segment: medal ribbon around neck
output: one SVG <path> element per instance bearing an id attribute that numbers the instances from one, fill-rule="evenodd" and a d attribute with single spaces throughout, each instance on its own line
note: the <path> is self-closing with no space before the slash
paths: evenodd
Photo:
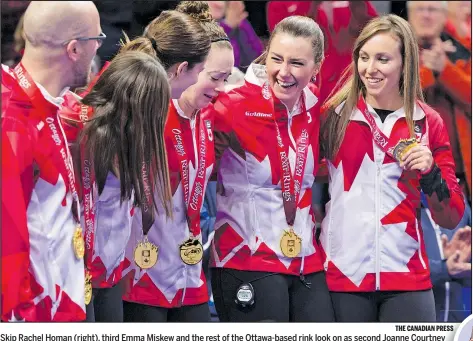
<path id="1" fill-rule="evenodd" d="M 84 208 L 85 232 L 85 262 L 87 270 L 91 271 L 94 246 L 95 222 L 95 203 L 93 195 L 93 190 L 95 182 L 95 176 L 90 159 L 90 155 L 85 151 L 85 141 L 80 145 L 81 154 L 82 173 L 82 196 Z M 88 113 L 91 113 L 92 109 L 85 105 L 80 105 L 81 111 L 80 119 L 84 124 L 89 116 Z"/>
<path id="2" fill-rule="evenodd" d="M 58 164 L 61 173 L 68 188 L 71 192 L 73 200 L 72 211 L 75 222 L 79 224 L 80 222 L 80 216 L 77 193 L 71 155 L 67 143 L 67 141 L 57 115 L 58 107 L 46 100 L 34 81 L 21 63 L 20 62 L 13 70 L 18 80 L 18 83 L 23 91 L 31 101 L 35 111 L 42 119 L 46 113 L 48 115 L 45 119 L 46 123 L 52 134 L 51 137 L 58 152 L 62 157 L 63 162 Z M 56 115 L 49 116 L 49 113 L 54 110 Z"/>
<path id="3" fill-rule="evenodd" d="M 136 264 L 142 269 L 148 269 L 154 266 L 158 260 L 159 247 L 149 241 L 147 235 L 155 220 L 150 210 L 154 209 L 151 196 L 153 195 L 152 188 L 154 188 L 154 183 L 150 184 L 149 181 L 149 175 L 144 162 L 142 165 L 142 176 L 144 187 L 145 201 L 141 210 L 142 214 L 142 228 L 143 240 L 136 245 L 134 252 L 134 259 Z"/>
<path id="4" fill-rule="evenodd" d="M 94 247 L 95 223 L 95 208 L 93 194 L 93 187 L 95 183 L 95 176 L 89 156 L 85 151 L 85 142 L 82 142 L 80 148 L 80 154 L 82 169 L 82 196 L 84 208 L 85 234 L 84 232 L 85 240 L 85 266 L 86 270 L 85 275 L 85 302 L 87 306 L 90 302 L 92 297 L 92 277 L 91 273 L 92 267 L 92 260 Z M 89 116 L 88 113 L 91 113 L 92 109 L 84 105 L 80 105 L 81 110 L 80 119 L 84 124 Z"/>
<path id="5" fill-rule="evenodd" d="M 397 159 L 394 155 L 394 150 L 396 147 L 391 143 L 390 143 L 389 139 L 381 130 L 377 125 L 373 116 L 369 111 L 366 103 L 363 97 L 364 96 L 360 96 L 359 101 L 358 99 L 357 107 L 361 112 L 367 121 L 370 127 L 372 132 L 372 136 L 373 140 L 380 149 L 391 157 Z"/>
<path id="6" fill-rule="evenodd" d="M 179 117 L 176 122 L 169 121 L 171 124 L 175 150 L 178 158 L 181 177 L 186 208 L 186 217 L 189 230 L 190 238 L 180 245 L 180 255 L 183 262 L 189 265 L 197 264 L 201 261 L 203 251 L 201 243 L 196 239 L 200 232 L 200 211 L 205 193 L 206 167 L 206 129 L 204 119 L 199 115 L 194 119 L 199 119 L 199 136 L 198 161 L 197 170 L 192 189 L 189 196 L 190 179 L 188 155 L 182 135 L 182 124 Z"/>
<path id="7" fill-rule="evenodd" d="M 19 82 L 18 83 L 25 94 L 29 97 L 38 116 L 42 118 L 44 114 L 54 110 L 56 115 L 46 117 L 45 121 L 52 133 L 51 137 L 57 150 L 62 157 L 64 163 L 59 163 L 60 172 L 65 180 L 66 186 L 71 192 L 73 200 L 72 207 L 72 211 L 74 219 L 77 225 L 73 237 L 72 244 L 75 255 L 78 259 L 83 259 L 85 251 L 84 240 L 82 234 L 82 230 L 80 226 L 80 220 L 79 201 L 75 181 L 71 155 L 67 144 L 67 140 L 62 128 L 57 114 L 58 108 L 54 105 L 46 100 L 32 78 L 20 62 L 13 70 Z M 85 304 L 89 304 L 92 296 L 91 276 L 85 268 L 84 298 Z M 63 134 L 61 138 L 59 131 Z M 68 176 L 64 177 L 65 173 Z"/>
<path id="8" fill-rule="evenodd" d="M 287 224 L 292 228 L 294 223 L 302 185 L 303 176 L 306 164 L 309 144 L 309 139 L 308 128 L 309 124 L 307 120 L 304 123 L 301 134 L 298 137 L 296 143 L 296 159 L 294 176 L 292 173 L 288 155 L 286 151 L 275 115 L 274 95 L 272 95 L 267 99 L 271 106 L 271 112 L 276 131 L 277 146 L 281 172 L 281 187 L 283 195 L 283 203 Z M 299 103 L 301 112 L 306 112 L 305 102 L 302 94 Z M 267 89 L 262 91 L 268 91 Z"/>
<path id="9" fill-rule="evenodd" d="M 284 145 L 275 115 L 276 109 L 274 103 L 274 96 L 267 82 L 263 86 L 262 92 L 263 96 L 268 102 L 270 106 L 270 110 L 276 131 L 277 147 L 281 173 L 281 187 L 286 221 L 289 227 L 289 232 L 284 229 L 280 242 L 281 252 L 287 257 L 292 258 L 296 257 L 300 254 L 302 247 L 302 240 L 294 231 L 293 227 L 295 220 L 302 184 L 305 167 L 308 153 L 309 139 L 308 128 L 309 124 L 308 120 L 304 121 L 301 133 L 298 137 L 296 143 L 296 159 L 294 176 L 292 173 L 289 158 Z M 302 94 L 299 103 L 299 109 L 302 113 L 306 111 L 305 102 Z M 287 110 L 283 109 L 286 111 L 283 115 L 287 115 Z"/>

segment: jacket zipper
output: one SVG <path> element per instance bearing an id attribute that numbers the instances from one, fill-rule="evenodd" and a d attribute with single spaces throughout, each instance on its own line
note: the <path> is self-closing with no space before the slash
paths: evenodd
<path id="1" fill-rule="evenodd" d="M 324 263 L 324 269 L 326 273 L 328 270 L 328 263 L 330 262 L 331 258 L 331 243 L 332 233 L 331 229 L 332 225 L 332 200 L 330 200 L 329 203 L 330 207 L 329 208 L 330 215 L 331 216 L 327 217 L 329 219 L 327 235 L 327 247 L 325 251 L 326 257 L 326 259 Z"/>
<path id="2" fill-rule="evenodd" d="M 379 211 L 380 209 L 380 187 L 379 182 L 381 170 L 378 161 L 376 161 L 377 173 L 375 184 L 375 195 L 376 199 L 375 204 L 376 205 L 375 210 L 376 229 L 375 232 L 375 245 L 376 253 L 375 257 L 376 287 L 376 291 L 380 290 L 380 258 L 379 241 L 380 219 Z"/>
<path id="3" fill-rule="evenodd" d="M 258 225 L 257 212 L 256 203 L 254 198 L 254 194 L 253 191 L 250 195 L 250 200 L 253 207 L 253 225 L 252 223 L 253 236 L 251 239 L 249 247 L 251 252 L 254 253 L 256 250 L 257 240 L 256 242 L 257 234 L 257 230 L 260 229 L 256 226 Z"/>

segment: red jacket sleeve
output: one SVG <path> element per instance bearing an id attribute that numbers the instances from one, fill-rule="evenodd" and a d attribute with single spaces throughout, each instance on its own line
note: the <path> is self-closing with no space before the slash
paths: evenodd
<path id="1" fill-rule="evenodd" d="M 81 119 L 81 110 L 80 99 L 76 97 L 73 93 L 67 93 L 64 97 L 64 102 L 60 109 L 58 113 L 60 117 L 62 126 L 64 130 L 68 144 L 70 145 L 76 142 L 80 132 L 83 128 L 84 125 Z"/>
<path id="2" fill-rule="evenodd" d="M 31 287 L 29 268 L 30 263 L 29 254 L 30 247 L 26 213 L 29 199 L 34 185 L 32 141 L 25 125 L 18 120 L 11 117 L 2 117 L 2 213 L 1 217 L 2 231 L 1 235 L 2 239 L 1 251 L 2 263 L 2 307 L 1 318 L 5 321 L 11 320 L 13 315 L 20 320 L 35 320 L 34 316 L 33 291 Z"/>
<path id="3" fill-rule="evenodd" d="M 100 77 L 109 66 L 111 62 L 106 62 L 104 66 L 94 79 L 90 82 L 85 90 L 76 95 L 72 92 L 68 92 L 63 96 L 64 102 L 59 112 L 59 116 L 66 135 L 67 140 L 69 144 L 76 142 L 80 132 L 84 127 L 82 114 L 86 116 L 90 119 L 92 116 L 92 111 L 90 110 L 86 113 L 81 113 L 81 99 L 89 93 Z"/>
<path id="4" fill-rule="evenodd" d="M 462 218 L 465 208 L 462 191 L 457 181 L 455 173 L 455 165 L 450 146 L 448 134 L 444 123 L 439 114 L 430 109 L 431 113 L 427 115 L 429 130 L 429 142 L 435 164 L 440 168 L 442 178 L 446 183 L 450 194 L 450 198 L 446 198 L 440 202 L 435 192 L 430 196 L 426 195 L 429 207 L 431 211 L 433 220 L 442 227 L 451 229 L 455 228 Z"/>
<path id="5" fill-rule="evenodd" d="M 211 177 L 212 180 L 216 180 L 215 176 L 218 171 L 220 160 L 225 150 L 229 145 L 229 135 L 232 130 L 233 117 L 233 113 L 231 109 L 232 103 L 230 96 L 226 93 L 221 93 L 214 102 L 204 109 L 206 115 L 208 115 L 213 118 L 214 124 L 214 139 L 215 161 L 215 165 Z"/>
<path id="6" fill-rule="evenodd" d="M 214 102 L 205 109 L 211 111 L 211 114 L 214 120 L 214 130 L 229 133 L 233 128 L 233 115 L 235 110 L 238 106 L 239 98 L 240 96 L 233 90 L 228 93 L 221 93 Z"/>
<path id="7" fill-rule="evenodd" d="M 439 75 L 437 79 L 431 70 L 421 65 L 420 69 L 421 81 L 421 85 L 423 90 L 440 83 L 445 90 L 455 101 L 458 104 L 465 108 L 471 109 L 471 61 L 458 60 L 455 65 L 447 59 L 444 70 Z"/>
<path id="8" fill-rule="evenodd" d="M 471 61 L 459 60 L 454 64 L 447 59 L 444 70 L 440 73 L 438 81 L 441 83 L 446 90 L 455 100 L 459 104 L 466 108 L 470 109 L 472 100 L 471 95 Z"/>

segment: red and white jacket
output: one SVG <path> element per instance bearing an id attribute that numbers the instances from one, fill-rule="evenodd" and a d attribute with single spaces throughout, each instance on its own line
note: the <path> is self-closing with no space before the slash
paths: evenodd
<path id="1" fill-rule="evenodd" d="M 125 285 L 126 289 L 123 299 L 127 301 L 148 305 L 169 308 L 179 307 L 185 305 L 195 305 L 204 303 L 208 301 L 207 285 L 201 262 L 194 265 L 187 265 L 180 259 L 179 246 L 189 238 L 189 229 L 187 224 L 186 215 L 187 208 L 184 199 L 183 184 L 180 173 L 179 161 L 174 144 L 173 127 L 180 126 L 182 130 L 182 141 L 185 147 L 189 169 L 189 192 L 191 192 L 197 172 L 199 159 L 200 123 L 202 119 L 211 124 L 206 127 L 206 145 L 204 193 L 214 165 L 213 117 L 208 113 L 198 112 L 193 119 L 187 118 L 179 107 L 177 100 L 171 100 L 165 130 L 165 137 L 172 191 L 173 219 L 167 218 L 162 207 L 159 207 L 159 201 L 157 197 L 158 211 L 153 224 L 148 233 L 148 239 L 159 248 L 158 262 L 151 268 L 143 271 L 135 264 L 133 255 L 136 245 L 143 239 L 142 224 L 142 214 L 140 209 L 135 209 L 131 235 L 126 251 Z M 202 237 L 199 231 L 198 239 L 202 242 Z"/>
<path id="2" fill-rule="evenodd" d="M 122 273 L 125 262 L 125 250 L 130 236 L 132 219 L 134 211 L 133 198 L 122 203 L 120 201 L 120 182 L 113 173 L 109 171 L 102 193 L 98 194 L 97 187 L 93 186 L 93 209 L 95 214 L 92 263 L 87 267 L 92 277 L 92 288 L 109 288 L 115 286 L 122 278 Z M 65 132 L 70 144 L 78 143 L 77 139 L 83 126 L 81 115 L 93 116 L 93 110 L 89 109 L 87 113 L 81 112 L 80 96 L 70 93 L 64 96 L 65 101 L 60 113 L 61 119 L 65 127 Z M 97 77 L 81 95 L 85 96 L 96 82 Z M 85 228 L 84 215 L 82 215 L 82 225 L 85 233 Z M 108 62 L 101 71 L 100 75 L 109 66 Z M 84 204 L 82 200 L 81 208 L 84 213 Z M 76 162 L 82 162 L 78 157 Z M 80 171 L 84 170 L 81 165 Z"/>
<path id="3" fill-rule="evenodd" d="M 92 284 L 93 288 L 110 288 L 116 285 L 122 278 L 122 273 L 125 266 L 125 250 L 130 237 L 132 221 L 135 209 L 133 203 L 133 199 L 120 202 L 120 182 L 112 172 L 109 172 L 102 193 L 98 195 L 97 187 L 94 185 L 94 205 L 92 209 L 95 209 L 94 234 L 92 261 L 88 269 L 92 277 Z M 82 225 L 85 226 L 84 219 Z"/>
<path id="4" fill-rule="evenodd" d="M 314 94 L 317 90 L 311 85 L 303 90 L 305 109 L 296 104 L 292 113 L 278 100 L 273 95 L 275 111 L 267 98 L 270 87 L 265 84 L 267 77 L 265 67 L 260 65 L 252 64 L 248 69 L 243 86 L 228 93 L 220 95 L 211 110 L 214 115 L 218 171 L 217 213 L 214 238 L 211 248 L 211 267 L 230 268 L 249 271 L 262 271 L 296 275 L 312 273 L 323 270 L 321 256 L 315 238 L 315 225 L 311 207 L 311 190 L 318 167 L 319 147 L 319 129 L 320 123 L 318 98 Z M 281 167 L 277 145 L 277 134 L 273 116 L 274 113 L 290 163 L 292 175 L 294 174 L 296 154 L 295 144 L 305 126 L 309 134 L 308 152 L 294 224 L 294 231 L 302 240 L 301 256 L 294 258 L 284 256 L 280 248 L 280 241 L 284 230 L 288 229 L 283 203 L 281 184 Z"/>
<path id="5" fill-rule="evenodd" d="M 324 264 L 329 290 L 347 292 L 394 291 L 410 291 L 425 290 L 431 288 L 429 264 L 424 243 L 420 215 L 420 174 L 416 171 L 404 171 L 394 159 L 383 152 L 373 140 L 370 127 L 360 110 L 354 109 L 339 151 L 334 159 L 328 161 L 330 201 L 326 204 L 326 215 L 323 221 L 320 239 L 325 255 Z M 441 170 L 442 178 L 446 181 L 451 196 L 439 203 L 435 194 L 428 198 L 434 221 L 445 227 L 445 218 L 449 219 L 451 228 L 457 225 L 463 214 L 464 206 L 462 194 L 455 177 L 455 168 L 447 132 L 439 114 L 425 104 L 416 104 L 414 115 L 415 131 L 418 142 L 428 146 L 432 152 L 434 161 Z M 369 112 L 375 117 L 376 124 L 394 145 L 402 138 L 410 137 L 403 107 L 388 115 L 383 124 L 373 108 L 368 105 Z"/>
<path id="6" fill-rule="evenodd" d="M 72 195 L 68 185 L 67 174 L 60 173 L 65 167 L 63 157 L 56 147 L 66 145 L 65 151 L 67 160 L 72 163 L 66 140 L 58 115 L 58 108 L 62 103 L 62 98 L 53 98 L 41 85 L 36 84 L 47 101 L 54 104 L 41 112 L 33 109 L 30 99 L 23 93 L 12 70 L 2 65 L 2 243 L 1 247 L 2 265 L 2 307 L 1 320 L 9 321 L 80 321 L 85 319 L 84 291 L 84 265 L 82 259 L 77 259 L 74 253 L 72 243 L 74 233 L 77 226 L 72 213 Z M 56 120 L 60 131 L 53 135 L 46 121 L 48 117 Z"/>
<path id="7" fill-rule="evenodd" d="M 120 182 L 113 173 L 109 171 L 102 193 L 98 194 L 97 187 L 93 186 L 93 208 L 95 215 L 93 230 L 94 234 L 93 243 L 92 263 L 88 265 L 88 269 L 92 277 L 92 288 L 109 288 L 115 286 L 122 278 L 122 273 L 125 262 L 125 251 L 131 232 L 132 219 L 134 211 L 133 198 L 120 204 Z M 89 108 L 86 113 L 82 112 L 80 103 L 81 97 L 73 93 L 69 93 L 64 96 L 64 104 L 59 112 L 69 144 L 79 143 L 77 139 L 84 125 L 83 119 L 93 117 L 93 109 Z M 108 61 L 94 80 L 90 82 L 87 90 L 81 93 L 82 98 L 89 93 L 102 73 L 111 65 Z M 84 215 L 82 217 L 82 225 L 85 229 Z M 84 202 L 82 201 L 81 211 L 84 212 Z M 76 170 L 80 167 L 79 175 L 82 170 L 82 164 Z M 81 162 L 78 157 L 76 162 Z"/>

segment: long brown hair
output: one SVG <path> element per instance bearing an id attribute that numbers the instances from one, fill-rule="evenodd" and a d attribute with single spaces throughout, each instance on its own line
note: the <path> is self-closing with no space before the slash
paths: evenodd
<path id="1" fill-rule="evenodd" d="M 363 29 L 354 44 L 351 64 L 344 72 L 339 83 L 340 85 L 345 80 L 341 89 L 330 95 L 323 107 L 325 121 L 322 128 L 321 143 L 325 156 L 330 159 L 334 157 L 339 149 L 345 134 L 346 129 L 352 113 L 356 106 L 360 95 L 366 95 L 364 86 L 360 77 L 357 66 L 360 50 L 368 40 L 380 33 L 390 33 L 399 39 L 403 66 L 399 86 L 399 91 L 403 99 L 410 135 L 414 137 L 414 128 L 413 117 L 416 100 L 423 100 L 419 74 L 419 53 L 417 40 L 408 22 L 396 15 L 390 14 L 372 19 Z M 343 106 L 338 114 L 334 110 L 343 103 Z"/>
<path id="2" fill-rule="evenodd" d="M 166 70 L 177 63 L 181 63 L 187 61 L 190 69 L 197 64 L 203 62 L 209 53 L 210 47 L 210 40 L 207 34 L 199 22 L 190 16 L 179 12 L 175 10 L 162 11 L 159 16 L 149 23 L 141 37 L 131 40 L 124 33 L 124 39 L 121 44 L 120 53 L 128 51 L 141 51 L 158 58 Z"/>
<path id="3" fill-rule="evenodd" d="M 142 208 L 148 204 L 146 195 L 150 188 L 155 188 L 159 199 L 168 217 L 172 215 L 171 199 L 172 198 L 164 136 L 164 127 L 171 95 L 166 73 L 162 65 L 153 57 L 141 52 L 131 51 L 116 56 L 87 95 L 82 100 L 83 104 L 94 107 L 94 116 L 85 126 L 80 138 L 84 140 L 86 155 L 91 155 L 92 167 L 96 178 L 99 194 L 103 192 L 108 172 L 113 171 L 120 181 L 120 201 L 129 200 L 134 192 L 136 206 Z M 150 195 L 152 202 L 156 208 L 155 195 Z M 149 177 L 148 182 L 143 177 L 143 169 Z M 150 210 L 154 216 L 155 210 Z"/>

